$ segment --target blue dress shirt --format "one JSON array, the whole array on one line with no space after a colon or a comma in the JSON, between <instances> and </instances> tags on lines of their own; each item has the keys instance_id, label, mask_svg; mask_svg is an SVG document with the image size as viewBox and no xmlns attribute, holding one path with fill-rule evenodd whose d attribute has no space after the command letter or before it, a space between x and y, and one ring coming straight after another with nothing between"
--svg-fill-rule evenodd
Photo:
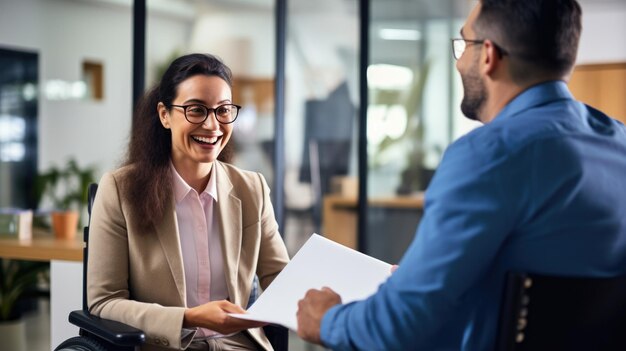
<instances>
[{"instance_id":1,"label":"blue dress shirt","mask_svg":"<svg viewBox=\"0 0 626 351\"><path fill-rule=\"evenodd\" d=\"M425 212L415 238L400 262L400 267L379 289L377 293L366 300L333 307L323 317L320 337L327 347L337 350L492 350L495 346L500 303L506 271L513 270L550 274L606 277L626 273L626 129L624 125L573 99L564 82L540 83L528 89L511 101L492 122L473 131L449 146L426 194Z\"/></svg>"}]
</instances>

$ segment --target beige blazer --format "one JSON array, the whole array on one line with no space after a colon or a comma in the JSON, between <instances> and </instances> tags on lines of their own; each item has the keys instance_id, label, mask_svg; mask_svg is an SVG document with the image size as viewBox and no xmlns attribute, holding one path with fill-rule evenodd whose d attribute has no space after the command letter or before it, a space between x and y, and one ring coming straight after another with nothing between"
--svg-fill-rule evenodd
<instances>
[{"instance_id":1,"label":"beige blazer","mask_svg":"<svg viewBox=\"0 0 626 351\"><path fill-rule=\"evenodd\" d=\"M129 169L125 167L102 176L93 206L90 228L87 292L90 312L101 317L122 322L140 329L146 333L146 343L141 350L183 349L188 346L195 331L190 334L182 325L186 301L185 278L174 201L170 205L161 222L149 231L140 232L133 217L125 194L121 193L121 183ZM254 275L258 275L261 287L265 289L288 262L288 254L278 230L266 182L261 174L238 169L234 166L216 161L213 168L217 175L217 216L221 230L221 244L223 253L226 280L230 301L245 308L248 302ZM260 328L246 331L266 350L271 350L271 346Z\"/></svg>"}]
</instances>

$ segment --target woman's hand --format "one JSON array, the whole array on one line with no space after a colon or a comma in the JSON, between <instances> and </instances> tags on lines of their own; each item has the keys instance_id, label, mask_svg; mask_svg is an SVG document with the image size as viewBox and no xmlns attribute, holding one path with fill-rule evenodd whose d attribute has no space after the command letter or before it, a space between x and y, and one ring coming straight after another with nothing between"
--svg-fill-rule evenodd
<instances>
[{"instance_id":1,"label":"woman's hand","mask_svg":"<svg viewBox=\"0 0 626 351\"><path fill-rule=\"evenodd\" d=\"M214 301L195 307L189 308L185 311L183 323L183 327L203 327L217 332L223 334L229 334L251 328L262 327L268 323L253 321L241 319L229 316L228 313L246 313L243 309L237 305L225 300L220 301Z\"/></svg>"}]
</instances>

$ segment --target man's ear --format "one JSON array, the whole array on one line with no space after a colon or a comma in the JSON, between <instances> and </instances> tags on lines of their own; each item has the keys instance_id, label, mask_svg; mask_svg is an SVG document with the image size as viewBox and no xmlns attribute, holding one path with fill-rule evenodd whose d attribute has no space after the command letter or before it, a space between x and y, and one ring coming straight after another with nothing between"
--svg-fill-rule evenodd
<instances>
[{"instance_id":1,"label":"man's ear","mask_svg":"<svg viewBox=\"0 0 626 351\"><path fill-rule=\"evenodd\" d=\"M483 44L483 54L482 58L483 62L483 73L490 76L493 75L500 65L502 61L502 55L497 47L492 41L487 39Z\"/></svg>"},{"instance_id":2,"label":"man's ear","mask_svg":"<svg viewBox=\"0 0 626 351\"><path fill-rule=\"evenodd\" d=\"M159 117L160 121L164 128L169 129L170 129L169 114L169 112L165 106L162 102L159 102L157 106L157 110Z\"/></svg>"}]
</instances>

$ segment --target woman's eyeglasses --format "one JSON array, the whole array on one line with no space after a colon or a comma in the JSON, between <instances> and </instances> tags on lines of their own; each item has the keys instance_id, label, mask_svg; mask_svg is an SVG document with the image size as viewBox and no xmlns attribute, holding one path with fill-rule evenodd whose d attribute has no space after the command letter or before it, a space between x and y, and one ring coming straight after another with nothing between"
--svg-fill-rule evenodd
<instances>
[{"instance_id":1,"label":"woman's eyeglasses","mask_svg":"<svg viewBox=\"0 0 626 351\"><path fill-rule=\"evenodd\" d=\"M226 104L220 105L214 108L210 108L201 104L191 104L187 105L173 105L171 106L181 108L184 110L184 114L187 121L193 124L201 124L205 122L211 111L214 114L217 121L223 124L229 124L235 121L241 108L241 106L233 104Z\"/></svg>"}]
</instances>

